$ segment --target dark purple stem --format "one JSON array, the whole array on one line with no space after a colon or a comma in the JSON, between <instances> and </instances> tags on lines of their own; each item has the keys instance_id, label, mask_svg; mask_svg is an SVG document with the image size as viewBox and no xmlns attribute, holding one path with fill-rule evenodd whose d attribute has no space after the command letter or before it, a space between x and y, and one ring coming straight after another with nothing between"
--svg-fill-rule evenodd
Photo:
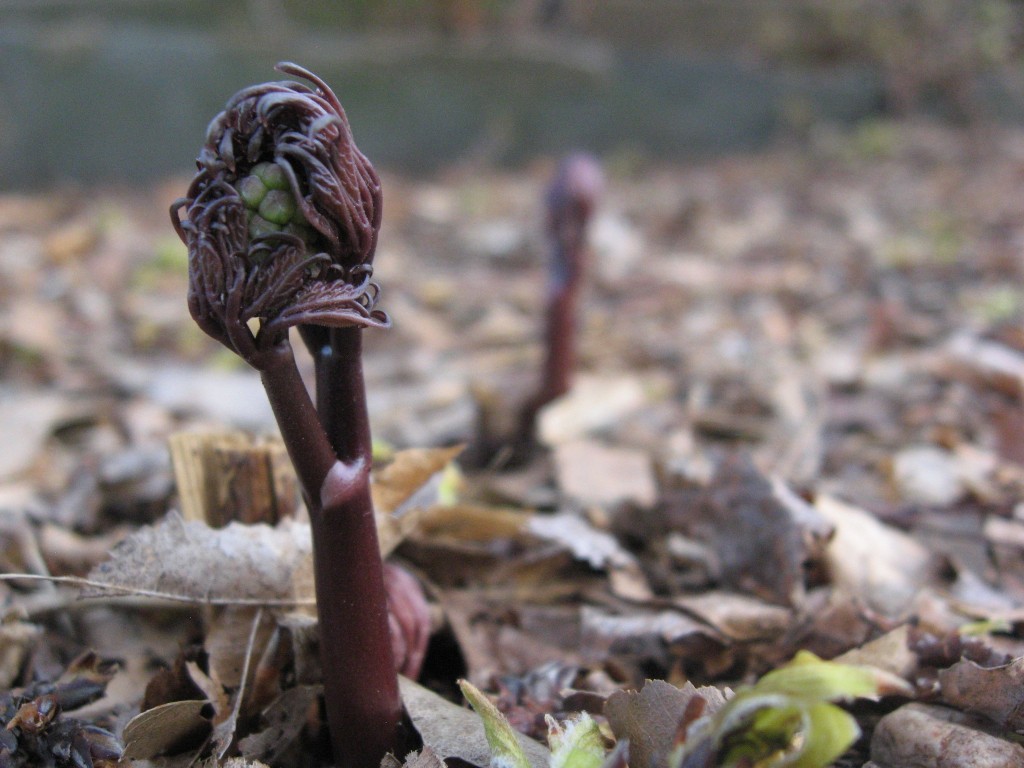
<instances>
[{"instance_id":1,"label":"dark purple stem","mask_svg":"<svg viewBox=\"0 0 1024 768\"><path fill-rule=\"evenodd\" d=\"M546 351L539 397L547 403L569 391L576 362L576 320L579 290L582 280L584 257L582 242L574 242L565 254L555 259L564 265L564 271L554 280L550 290L546 309L545 346Z\"/></svg>"},{"instance_id":2,"label":"dark purple stem","mask_svg":"<svg viewBox=\"0 0 1024 768\"><path fill-rule=\"evenodd\" d=\"M329 344L315 350L318 409L314 409L288 349L287 359L262 372L262 377L283 436L306 493L311 521L326 712L335 758L341 768L377 768L386 752L402 756L402 710L389 627L383 570L370 491L371 444L361 360L361 328L331 329Z\"/></svg>"},{"instance_id":3,"label":"dark purple stem","mask_svg":"<svg viewBox=\"0 0 1024 768\"><path fill-rule=\"evenodd\" d=\"M362 367L362 328L357 327L329 328L329 342L316 358L316 386L317 408L323 426L338 458L344 462L364 461L369 464L372 454L371 436L365 398L365 386Z\"/></svg>"},{"instance_id":4,"label":"dark purple stem","mask_svg":"<svg viewBox=\"0 0 1024 768\"><path fill-rule=\"evenodd\" d=\"M323 430L319 428L318 417L297 367L290 345L286 342L273 349L273 353L260 360L260 371L261 379L280 429L282 436L308 502L312 505L319 501L321 488L326 478L338 460Z\"/></svg>"},{"instance_id":5,"label":"dark purple stem","mask_svg":"<svg viewBox=\"0 0 1024 768\"><path fill-rule=\"evenodd\" d=\"M553 283L549 291L545 317L544 344L545 353L539 389L524 406L520 416L520 441L532 441L537 413L542 407L569 391L576 363L576 310L579 287L581 280L583 255L579 249L570 255L562 258L563 263L572 265L569 270Z\"/></svg>"},{"instance_id":6,"label":"dark purple stem","mask_svg":"<svg viewBox=\"0 0 1024 768\"><path fill-rule=\"evenodd\" d=\"M564 161L548 193L548 226L553 248L551 261L544 337L545 357L538 391L526 404L519 416L519 442L521 446L532 443L537 415L542 407L569 391L576 362L576 308L586 260L586 230L600 194L603 182L600 169L595 160L586 155L573 155Z\"/></svg>"}]
</instances>

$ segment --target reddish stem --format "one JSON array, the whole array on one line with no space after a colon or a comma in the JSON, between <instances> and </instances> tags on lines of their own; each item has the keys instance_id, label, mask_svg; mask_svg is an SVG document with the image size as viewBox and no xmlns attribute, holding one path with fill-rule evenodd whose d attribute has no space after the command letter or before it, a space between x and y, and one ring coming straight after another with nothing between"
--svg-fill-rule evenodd
<instances>
[{"instance_id":1,"label":"reddish stem","mask_svg":"<svg viewBox=\"0 0 1024 768\"><path fill-rule=\"evenodd\" d=\"M286 340L258 360L261 379L308 504L313 504L319 500L321 488L328 474L337 462L337 458L326 436L318 423L318 417L297 367L290 345Z\"/></svg>"},{"instance_id":2,"label":"reddish stem","mask_svg":"<svg viewBox=\"0 0 1024 768\"><path fill-rule=\"evenodd\" d=\"M315 350L318 409L314 409L288 348L287 359L262 372L263 381L293 462L305 490L311 520L326 713L335 758L340 768L377 768L385 753L402 754L402 708L389 630L386 593L369 483L371 448L361 357L361 328L332 329L329 344Z\"/></svg>"},{"instance_id":3,"label":"reddish stem","mask_svg":"<svg viewBox=\"0 0 1024 768\"><path fill-rule=\"evenodd\" d=\"M316 389L317 411L326 434L338 458L344 462L365 461L368 467L372 457L371 433L367 411L362 363L362 327L329 328L328 344L322 347L316 358Z\"/></svg>"},{"instance_id":4,"label":"reddish stem","mask_svg":"<svg viewBox=\"0 0 1024 768\"><path fill-rule=\"evenodd\" d=\"M548 226L553 248L551 260L544 340L545 356L539 390L526 404L520 414L518 443L522 446L532 443L537 413L542 407L569 391L576 362L576 308L586 260L586 229L595 207L603 184L600 169L595 160L585 155L572 155L564 161L548 193Z\"/></svg>"},{"instance_id":5,"label":"reddish stem","mask_svg":"<svg viewBox=\"0 0 1024 768\"><path fill-rule=\"evenodd\" d=\"M544 345L545 353L539 389L523 408L520 417L520 441L532 441L537 413L545 405L569 391L576 363L576 309L582 273L583 249L576 249L568 256L557 257L560 263L572 266L565 273L554 280L549 292L545 318Z\"/></svg>"}]
</instances>

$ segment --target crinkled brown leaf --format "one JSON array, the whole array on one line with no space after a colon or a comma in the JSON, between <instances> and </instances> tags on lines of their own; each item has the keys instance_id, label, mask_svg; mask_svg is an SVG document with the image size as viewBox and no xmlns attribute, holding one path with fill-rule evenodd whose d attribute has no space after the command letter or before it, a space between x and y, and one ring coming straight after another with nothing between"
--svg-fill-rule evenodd
<instances>
[{"instance_id":1,"label":"crinkled brown leaf","mask_svg":"<svg viewBox=\"0 0 1024 768\"><path fill-rule=\"evenodd\" d=\"M724 698L718 689L703 687L699 689L688 682L681 688L660 680L648 680L640 691L620 691L611 695L605 705L604 713L617 739L629 739L630 764L647 768L665 768L668 764L668 758L675 744L677 733L691 700L698 695L707 701L707 711L714 711L724 703Z\"/></svg>"},{"instance_id":2,"label":"crinkled brown leaf","mask_svg":"<svg viewBox=\"0 0 1024 768\"><path fill-rule=\"evenodd\" d=\"M745 455L734 455L725 460L697 504L677 511L676 518L698 538L711 544L716 556L720 580L728 587L783 605L798 605L804 600L806 567L811 560L820 557L824 544L831 534L831 526L817 512L780 482L764 476Z\"/></svg>"}]
</instances>

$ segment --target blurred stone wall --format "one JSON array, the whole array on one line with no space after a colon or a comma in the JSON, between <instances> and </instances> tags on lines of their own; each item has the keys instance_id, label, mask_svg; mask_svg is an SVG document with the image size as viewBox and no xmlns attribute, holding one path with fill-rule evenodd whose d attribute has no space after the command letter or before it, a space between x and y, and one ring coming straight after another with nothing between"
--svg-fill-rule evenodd
<instances>
[{"instance_id":1,"label":"blurred stone wall","mask_svg":"<svg viewBox=\"0 0 1024 768\"><path fill-rule=\"evenodd\" d=\"M386 168L427 173L450 162L516 163L578 146L611 155L671 160L756 147L819 122L850 124L882 114L926 110L955 119L1019 119L1024 110L1019 65L1021 3L1004 0L717 0L349 0L345 3L295 0L3 0L0 4L0 189L34 188L69 182L135 182L189 169L207 122L235 89L273 77L274 62L290 58L320 72L342 96L361 146Z\"/></svg>"}]
</instances>

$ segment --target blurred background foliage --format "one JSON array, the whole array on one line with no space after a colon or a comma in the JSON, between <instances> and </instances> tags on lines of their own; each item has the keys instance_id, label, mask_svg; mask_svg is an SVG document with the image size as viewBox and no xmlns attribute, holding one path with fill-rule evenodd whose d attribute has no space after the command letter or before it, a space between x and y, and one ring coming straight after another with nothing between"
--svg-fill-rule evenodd
<instances>
[{"instance_id":1,"label":"blurred background foliage","mask_svg":"<svg viewBox=\"0 0 1024 768\"><path fill-rule=\"evenodd\" d=\"M288 58L316 70L335 87L350 114L359 143L379 164L406 172L430 172L452 163L515 164L580 146L639 165L762 146L771 141L803 138L819 124L851 126L880 118L921 114L970 124L1024 118L1023 3L1018 0L453 0L221 0L0 0L0 189L31 189L68 181L136 182L188 169L208 121L232 92L249 83L274 78L273 63Z\"/></svg>"}]
</instances>

